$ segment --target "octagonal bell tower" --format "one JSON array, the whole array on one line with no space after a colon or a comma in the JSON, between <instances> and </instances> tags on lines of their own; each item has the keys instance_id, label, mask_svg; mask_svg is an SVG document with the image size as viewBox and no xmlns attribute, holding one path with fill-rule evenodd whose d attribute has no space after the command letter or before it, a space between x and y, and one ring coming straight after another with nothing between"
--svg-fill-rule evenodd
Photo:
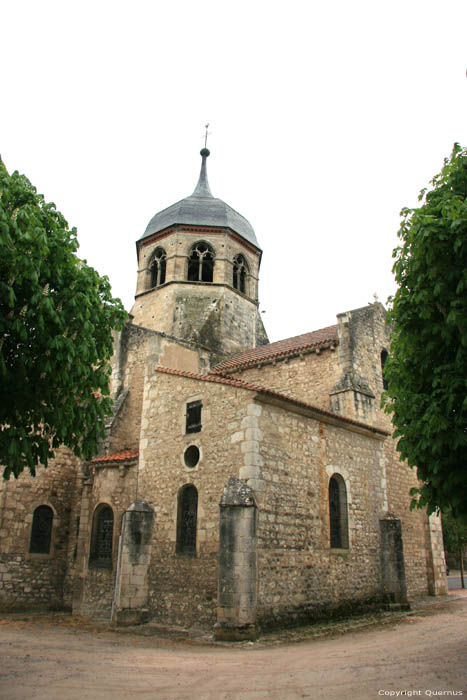
<instances>
[{"instance_id":1,"label":"octagonal bell tower","mask_svg":"<svg viewBox=\"0 0 467 700\"><path fill-rule=\"evenodd\" d=\"M164 333L170 336L201 345L220 358L232 355L268 342L258 309L258 278L262 252L250 223L226 203L212 195L208 182L206 162L210 152L204 147L201 151L202 160L200 176L193 194L156 214L149 223L143 236L137 241L138 275L135 302L131 312L135 324Z\"/></svg>"}]
</instances>

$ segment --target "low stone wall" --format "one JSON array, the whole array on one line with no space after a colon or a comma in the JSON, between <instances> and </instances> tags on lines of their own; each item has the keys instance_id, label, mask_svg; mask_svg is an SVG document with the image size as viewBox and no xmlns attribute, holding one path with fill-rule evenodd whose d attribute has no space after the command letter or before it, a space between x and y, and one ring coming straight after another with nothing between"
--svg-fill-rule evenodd
<instances>
[{"instance_id":1,"label":"low stone wall","mask_svg":"<svg viewBox=\"0 0 467 700\"><path fill-rule=\"evenodd\" d=\"M9 555L2 554L0 558L0 607L9 609L33 607L59 608L63 606L62 588L65 571L65 563L63 559L59 560L41 556Z\"/></svg>"},{"instance_id":2,"label":"low stone wall","mask_svg":"<svg viewBox=\"0 0 467 700\"><path fill-rule=\"evenodd\" d=\"M110 620L111 616L112 603L114 594L115 574L115 570L100 569L89 568L86 579L86 585L80 611L80 615L92 617L99 619L106 619Z\"/></svg>"}]
</instances>

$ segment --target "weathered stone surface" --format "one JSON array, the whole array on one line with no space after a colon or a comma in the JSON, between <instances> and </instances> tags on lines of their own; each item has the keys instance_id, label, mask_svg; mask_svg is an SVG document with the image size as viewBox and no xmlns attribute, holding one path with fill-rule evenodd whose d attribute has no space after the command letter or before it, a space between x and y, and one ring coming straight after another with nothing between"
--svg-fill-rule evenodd
<instances>
[{"instance_id":1,"label":"weathered stone surface","mask_svg":"<svg viewBox=\"0 0 467 700\"><path fill-rule=\"evenodd\" d=\"M63 449L47 470L0 485L0 605L72 605L76 613L110 618L112 611L119 622L150 618L167 624L216 626L217 638L253 638L261 625L288 624L374 606L386 600L405 601L405 595L446 592L440 520L409 509L409 490L417 484L416 475L400 462L392 440L390 418L379 408L383 389L381 352L390 348L384 308L377 303L339 315L330 342L296 352L270 353L268 361L242 365L231 379L208 374L215 363L242 350L252 351L268 341L258 311L258 278L261 251L228 228L176 224L141 240L138 249L138 284L132 320L116 338L110 386L115 405L100 456L124 452L129 458L82 464ZM53 509L52 547L49 555L32 555L29 550L33 512L41 504ZM346 536L339 547L331 547L329 485L336 475L345 492ZM214 258L213 283L186 281L191 245L202 240L213 248ZM91 544L98 524L96 514L105 506L112 510L113 524L105 565L92 560ZM166 282L150 289L150 265L157 246L166 250ZM248 269L243 292L233 287L233 260L241 253ZM187 403L201 401L201 424L187 433ZM188 447L199 453L199 461L185 462ZM182 493L192 493L193 499L184 503Z\"/></svg>"}]
</instances>

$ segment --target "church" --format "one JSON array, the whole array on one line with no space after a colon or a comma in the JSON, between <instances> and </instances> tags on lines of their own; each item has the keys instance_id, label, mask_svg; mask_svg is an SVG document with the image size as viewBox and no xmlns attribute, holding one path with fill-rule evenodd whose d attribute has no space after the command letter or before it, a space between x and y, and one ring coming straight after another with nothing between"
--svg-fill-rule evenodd
<instances>
[{"instance_id":1,"label":"church","mask_svg":"<svg viewBox=\"0 0 467 700\"><path fill-rule=\"evenodd\" d=\"M386 605L406 605L412 597L447 593L441 526L438 518L410 508L409 490L416 485L416 474L400 461L391 434L390 418L381 410L385 362L390 342L384 307L379 303L337 314L335 325L269 344L258 308L258 285L262 251L251 224L228 204L212 195L207 176L208 149L201 149L201 172L193 194L155 214L137 243L137 275L135 301L126 327L115 336L111 384L114 407L99 454L84 464L62 447L47 469L0 484L0 607L69 607L75 614L135 625L149 620L160 624L212 628L217 639L254 639L263 628L296 624Z\"/></svg>"}]
</instances>

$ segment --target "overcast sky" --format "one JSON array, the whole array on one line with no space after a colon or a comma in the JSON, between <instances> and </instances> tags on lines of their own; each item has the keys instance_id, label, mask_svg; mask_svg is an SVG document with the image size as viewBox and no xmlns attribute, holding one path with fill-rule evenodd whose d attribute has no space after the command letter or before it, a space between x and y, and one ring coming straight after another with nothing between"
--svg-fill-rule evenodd
<instances>
[{"instance_id":1,"label":"overcast sky","mask_svg":"<svg viewBox=\"0 0 467 700\"><path fill-rule=\"evenodd\" d=\"M394 290L391 269L401 207L416 205L418 192L439 171L455 140L467 146L467 0L412 0L385 2L377 0L199 1L47 1L4 0L0 5L1 42L0 152L9 170L20 170L78 229L81 257L110 279L114 292L130 310L136 285L136 242L155 213L193 192L198 177L205 122L210 122L208 173L211 191L245 216L254 228L263 253L260 283L260 306L271 341L333 324L337 313L371 303L375 292L383 303Z\"/></svg>"}]
</instances>

